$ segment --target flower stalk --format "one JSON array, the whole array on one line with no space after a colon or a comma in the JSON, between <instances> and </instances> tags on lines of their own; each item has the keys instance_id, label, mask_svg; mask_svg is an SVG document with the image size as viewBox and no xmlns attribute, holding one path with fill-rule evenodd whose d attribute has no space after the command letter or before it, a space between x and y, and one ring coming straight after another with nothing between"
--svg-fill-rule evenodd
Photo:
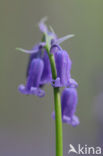
<instances>
[{"instance_id":1,"label":"flower stalk","mask_svg":"<svg viewBox=\"0 0 103 156\"><path fill-rule=\"evenodd\" d=\"M60 89L59 87L55 88L54 86L53 90L54 94L54 98L55 114L55 129L56 133L55 131L56 139L56 156L63 156L63 143L62 128L62 122L61 107L61 102ZM50 54L49 47L50 46L46 46L46 49L49 56L51 66L52 74L52 78L55 80L57 77L55 62L53 54Z\"/></svg>"},{"instance_id":2,"label":"flower stalk","mask_svg":"<svg viewBox=\"0 0 103 156\"><path fill-rule=\"evenodd\" d=\"M56 134L56 156L62 156L63 154L63 145L62 130L62 125L61 110L61 100L59 88L54 88L54 96L55 110L55 120Z\"/></svg>"}]
</instances>

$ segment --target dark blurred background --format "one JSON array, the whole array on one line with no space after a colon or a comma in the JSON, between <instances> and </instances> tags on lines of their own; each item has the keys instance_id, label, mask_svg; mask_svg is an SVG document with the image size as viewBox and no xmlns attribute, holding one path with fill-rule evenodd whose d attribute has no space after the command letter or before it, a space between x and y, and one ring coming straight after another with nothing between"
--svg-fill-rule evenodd
<instances>
[{"instance_id":1,"label":"dark blurred background","mask_svg":"<svg viewBox=\"0 0 103 156\"><path fill-rule=\"evenodd\" d=\"M26 66L28 59L28 54L21 53L15 50L16 47L22 47L27 49L31 49L33 45L41 39L41 35L37 26L38 21L44 16L48 16L48 20L47 23L51 25L59 37L61 37L70 33L75 34L75 38L64 42L61 46L68 51L72 60L72 77L76 79L79 84L78 93L79 97L79 101L76 114L79 116L81 124L76 128L63 124L64 146L64 156L68 156L69 145L71 142L75 147L79 144L91 146L95 146L99 145L102 146L103 140L102 141L103 135L103 86L103 1L101 0L52 0L53 1L47 0L0 0L0 89L1 87L0 94L0 156L41 156L39 155L51 156L55 156L55 125L51 118L51 113L54 107L52 87L48 86L45 87L46 95L43 99L33 96L25 96L20 94L17 89L18 84L25 83Z\"/></svg>"}]
</instances>

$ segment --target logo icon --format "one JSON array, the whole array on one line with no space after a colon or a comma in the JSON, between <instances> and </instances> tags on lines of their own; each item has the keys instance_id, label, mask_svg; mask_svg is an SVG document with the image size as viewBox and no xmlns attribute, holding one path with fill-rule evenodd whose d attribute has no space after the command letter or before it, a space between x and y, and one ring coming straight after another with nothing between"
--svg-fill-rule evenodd
<instances>
[{"instance_id":1,"label":"logo icon","mask_svg":"<svg viewBox=\"0 0 103 156\"><path fill-rule=\"evenodd\" d=\"M72 152L75 153L79 154L77 153L79 152L77 152L72 144L69 145L70 148L68 152L68 154Z\"/></svg>"}]
</instances>

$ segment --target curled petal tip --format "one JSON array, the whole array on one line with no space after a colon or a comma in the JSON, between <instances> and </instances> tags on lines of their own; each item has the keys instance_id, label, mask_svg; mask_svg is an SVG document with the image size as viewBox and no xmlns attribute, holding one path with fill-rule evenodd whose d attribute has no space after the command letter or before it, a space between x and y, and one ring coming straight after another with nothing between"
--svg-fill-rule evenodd
<instances>
[{"instance_id":1,"label":"curled petal tip","mask_svg":"<svg viewBox=\"0 0 103 156\"><path fill-rule=\"evenodd\" d=\"M76 88L78 87L78 84L74 79L70 78L69 83L68 81L67 87Z\"/></svg>"},{"instance_id":2,"label":"curled petal tip","mask_svg":"<svg viewBox=\"0 0 103 156\"><path fill-rule=\"evenodd\" d=\"M18 91L23 94L27 94L27 92L24 85L22 84L21 83L18 87Z\"/></svg>"},{"instance_id":3,"label":"curled petal tip","mask_svg":"<svg viewBox=\"0 0 103 156\"><path fill-rule=\"evenodd\" d=\"M18 90L19 92L26 95L31 95L29 94L34 95L41 97L45 96L45 91L41 90L40 88L32 87L28 90L22 83L20 86L19 84Z\"/></svg>"},{"instance_id":4,"label":"curled petal tip","mask_svg":"<svg viewBox=\"0 0 103 156\"><path fill-rule=\"evenodd\" d=\"M63 118L63 122L71 125L74 127L78 126L80 123L79 118L78 117L74 115L72 118L64 115Z\"/></svg>"},{"instance_id":5,"label":"curled petal tip","mask_svg":"<svg viewBox=\"0 0 103 156\"><path fill-rule=\"evenodd\" d=\"M44 91L39 88L37 88L31 87L31 94L33 94L37 96L41 97L45 96L45 91Z\"/></svg>"},{"instance_id":6,"label":"curled petal tip","mask_svg":"<svg viewBox=\"0 0 103 156\"><path fill-rule=\"evenodd\" d=\"M79 118L78 117L74 115L71 121L73 121L71 123L73 127L75 127L79 125L80 123Z\"/></svg>"}]
</instances>

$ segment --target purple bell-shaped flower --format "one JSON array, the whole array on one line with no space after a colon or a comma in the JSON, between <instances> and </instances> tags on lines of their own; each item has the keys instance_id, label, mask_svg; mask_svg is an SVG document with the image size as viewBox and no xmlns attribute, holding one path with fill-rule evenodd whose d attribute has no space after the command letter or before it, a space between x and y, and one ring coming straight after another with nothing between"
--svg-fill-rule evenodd
<instances>
[{"instance_id":1,"label":"purple bell-shaped flower","mask_svg":"<svg viewBox=\"0 0 103 156\"><path fill-rule=\"evenodd\" d=\"M45 93L43 90L41 90L39 86L40 86L40 82L41 78L43 72L44 64L42 59L36 58L37 59L33 59L30 65L29 72L28 71L27 81L25 87L23 84L19 85L18 90L23 94L33 94L37 96L42 97L46 94Z\"/></svg>"},{"instance_id":2,"label":"purple bell-shaped flower","mask_svg":"<svg viewBox=\"0 0 103 156\"><path fill-rule=\"evenodd\" d=\"M26 50L21 48L17 49L19 50L26 53L30 54L29 59L28 65L27 68L26 76L30 75L29 74L29 72L32 60L36 58L39 58L43 60L44 65L43 72L41 77L40 84L41 86L47 83L50 83L52 79L52 76L50 63L48 55L44 47L45 46L45 42L40 42L40 43L35 45L31 50Z\"/></svg>"},{"instance_id":3,"label":"purple bell-shaped flower","mask_svg":"<svg viewBox=\"0 0 103 156\"><path fill-rule=\"evenodd\" d=\"M40 58L41 56L41 49L43 48L40 44L36 44L36 46L35 44L31 50L29 50L28 51L29 54L29 51L31 51L35 50L33 51L37 50L37 52L31 53L30 54L28 63L27 68L26 76L28 76L31 64L32 60L36 58Z\"/></svg>"},{"instance_id":4,"label":"purple bell-shaped flower","mask_svg":"<svg viewBox=\"0 0 103 156\"><path fill-rule=\"evenodd\" d=\"M30 66L33 59L38 58L39 58L43 61L44 65L43 71L40 82L40 85L43 85L47 83L51 83L52 77L51 68L49 58L47 53L46 50L42 49L43 50L45 51L41 51L41 50L37 53L30 54L29 61L27 69L27 74L28 76Z\"/></svg>"},{"instance_id":5,"label":"purple bell-shaped flower","mask_svg":"<svg viewBox=\"0 0 103 156\"><path fill-rule=\"evenodd\" d=\"M44 84L51 83L52 77L51 69L50 62L48 55L46 51L47 50L45 50L42 57L41 57L44 63L44 67L43 72L41 78L40 84L43 85Z\"/></svg>"},{"instance_id":6,"label":"purple bell-shaped flower","mask_svg":"<svg viewBox=\"0 0 103 156\"><path fill-rule=\"evenodd\" d=\"M55 87L76 87L78 86L77 82L73 79L71 77L71 68L72 62L70 58L68 53L64 50L62 50L60 46L56 45L55 46L53 45L54 46L51 50L51 51L54 55L55 61L56 66L57 76L56 80L52 80L52 86Z\"/></svg>"},{"instance_id":7,"label":"purple bell-shaped flower","mask_svg":"<svg viewBox=\"0 0 103 156\"><path fill-rule=\"evenodd\" d=\"M75 116L76 108L78 102L78 98L77 91L75 88L65 88L62 93L61 101L62 111L62 119L64 123L71 124L73 126L77 126L79 124L79 120L77 116Z\"/></svg>"},{"instance_id":8,"label":"purple bell-shaped flower","mask_svg":"<svg viewBox=\"0 0 103 156\"><path fill-rule=\"evenodd\" d=\"M76 126L80 123L78 117L75 115L77 103L78 103L78 99L77 90L74 88L65 88L62 93L61 102L62 119L63 123L65 123L69 124L73 126ZM53 119L55 119L55 115L54 111L52 115Z\"/></svg>"}]
</instances>

